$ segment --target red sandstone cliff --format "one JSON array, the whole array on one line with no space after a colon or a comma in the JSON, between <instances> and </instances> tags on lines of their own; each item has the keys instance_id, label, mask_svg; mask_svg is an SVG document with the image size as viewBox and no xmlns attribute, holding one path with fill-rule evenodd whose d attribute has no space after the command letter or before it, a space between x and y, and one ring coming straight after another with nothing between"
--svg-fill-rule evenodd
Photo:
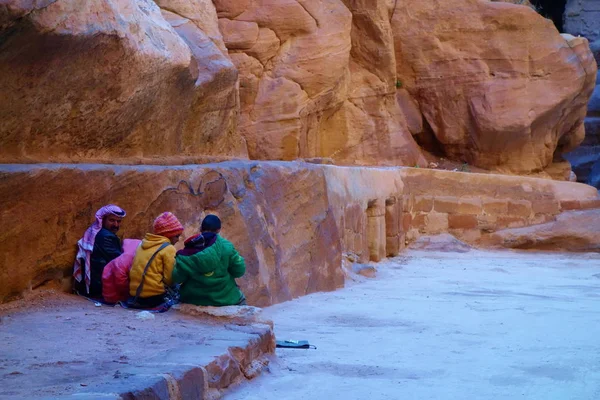
<instances>
[{"instance_id":1,"label":"red sandstone cliff","mask_svg":"<svg viewBox=\"0 0 600 400\"><path fill-rule=\"evenodd\" d=\"M527 6L476 0L419 1L313 0L141 0L41 1L11 0L0 8L0 120L0 162L104 162L123 163L154 162L176 164L208 156L290 160L295 158L326 157L339 164L424 166L425 160L413 136L428 149L452 159L486 169L522 174L543 172L561 153L575 148L583 139L585 109L595 83L596 66L585 38L563 38L552 24Z\"/></svg>"}]
</instances>

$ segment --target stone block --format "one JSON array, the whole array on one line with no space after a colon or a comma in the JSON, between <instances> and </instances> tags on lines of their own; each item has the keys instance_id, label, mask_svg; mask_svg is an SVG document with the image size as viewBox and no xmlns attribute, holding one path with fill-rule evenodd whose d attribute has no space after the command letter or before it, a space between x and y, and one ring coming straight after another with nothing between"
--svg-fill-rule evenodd
<instances>
[{"instance_id":1,"label":"stone block","mask_svg":"<svg viewBox=\"0 0 600 400\"><path fill-rule=\"evenodd\" d=\"M600 199L584 199L586 200L581 200L579 201L581 210L582 209L591 209L600 208Z\"/></svg>"},{"instance_id":2,"label":"stone block","mask_svg":"<svg viewBox=\"0 0 600 400\"><path fill-rule=\"evenodd\" d=\"M557 200L553 199L539 199L541 200L536 200L532 202L532 211L536 214L556 214L560 212L560 204Z\"/></svg>"},{"instance_id":3,"label":"stone block","mask_svg":"<svg viewBox=\"0 0 600 400\"><path fill-rule=\"evenodd\" d=\"M481 239L482 235L481 230L477 228L478 229L457 229L451 231L457 238L468 243L473 243L477 242Z\"/></svg>"},{"instance_id":4,"label":"stone block","mask_svg":"<svg viewBox=\"0 0 600 400\"><path fill-rule=\"evenodd\" d=\"M478 221L477 216L471 215L450 214L448 217L448 224L450 229L473 229L478 228Z\"/></svg>"},{"instance_id":5,"label":"stone block","mask_svg":"<svg viewBox=\"0 0 600 400\"><path fill-rule=\"evenodd\" d=\"M528 220L524 217L504 216L498 216L497 221L497 225L498 229L507 228L514 228L526 226L528 224Z\"/></svg>"},{"instance_id":6,"label":"stone block","mask_svg":"<svg viewBox=\"0 0 600 400\"><path fill-rule=\"evenodd\" d=\"M433 197L431 196L415 196L414 200L414 204L412 208L413 213L414 212L428 212L432 211L433 207Z\"/></svg>"},{"instance_id":7,"label":"stone block","mask_svg":"<svg viewBox=\"0 0 600 400\"><path fill-rule=\"evenodd\" d=\"M581 208L580 201L578 200L562 200L560 203L560 207L561 211L576 210L580 209Z\"/></svg>"},{"instance_id":8,"label":"stone block","mask_svg":"<svg viewBox=\"0 0 600 400\"><path fill-rule=\"evenodd\" d=\"M425 225L423 231L426 233L440 233L444 232L448 230L448 214L442 213L431 212L425 216Z\"/></svg>"},{"instance_id":9,"label":"stone block","mask_svg":"<svg viewBox=\"0 0 600 400\"><path fill-rule=\"evenodd\" d=\"M451 196L436 196L434 199L434 211L442 213L457 213L459 210L459 198Z\"/></svg>"},{"instance_id":10,"label":"stone block","mask_svg":"<svg viewBox=\"0 0 600 400\"><path fill-rule=\"evenodd\" d=\"M414 204L414 197L411 195L406 195L402 196L402 210L405 212L411 212Z\"/></svg>"},{"instance_id":11,"label":"stone block","mask_svg":"<svg viewBox=\"0 0 600 400\"><path fill-rule=\"evenodd\" d=\"M408 232L408 230L412 227L413 219L411 213L405 212L402 215L402 228L403 232Z\"/></svg>"},{"instance_id":12,"label":"stone block","mask_svg":"<svg viewBox=\"0 0 600 400\"><path fill-rule=\"evenodd\" d=\"M533 216L535 217L529 219L527 224L526 225L535 225L543 224L557 220L555 215L547 214L537 214ZM525 226L525 225L521 225L521 226Z\"/></svg>"},{"instance_id":13,"label":"stone block","mask_svg":"<svg viewBox=\"0 0 600 400\"><path fill-rule=\"evenodd\" d=\"M385 223L385 219L383 215L378 216L369 216L367 219L367 237L369 252L369 260L377 262L386 257L386 244Z\"/></svg>"},{"instance_id":14,"label":"stone block","mask_svg":"<svg viewBox=\"0 0 600 400\"><path fill-rule=\"evenodd\" d=\"M401 243L401 239L403 239L403 235L399 235L391 236L387 236L386 239L386 256L388 257L392 257L397 256L400 252L402 248Z\"/></svg>"},{"instance_id":15,"label":"stone block","mask_svg":"<svg viewBox=\"0 0 600 400\"><path fill-rule=\"evenodd\" d=\"M483 210L486 214L495 215L504 215L508 213L508 201L505 199L482 199L482 206Z\"/></svg>"},{"instance_id":16,"label":"stone block","mask_svg":"<svg viewBox=\"0 0 600 400\"><path fill-rule=\"evenodd\" d=\"M480 198L474 198L462 197L459 201L459 205L457 211L458 214L463 214L478 215L482 213L482 202Z\"/></svg>"},{"instance_id":17,"label":"stone block","mask_svg":"<svg viewBox=\"0 0 600 400\"><path fill-rule=\"evenodd\" d=\"M418 213L412 217L411 226L411 228L414 228L420 231L422 231L426 224L426 219L427 213Z\"/></svg>"},{"instance_id":18,"label":"stone block","mask_svg":"<svg viewBox=\"0 0 600 400\"><path fill-rule=\"evenodd\" d=\"M386 234L388 237L398 235L402 230L401 218L402 218L401 204L395 200L397 198L390 198L386 200L385 213L385 220Z\"/></svg>"},{"instance_id":19,"label":"stone block","mask_svg":"<svg viewBox=\"0 0 600 400\"><path fill-rule=\"evenodd\" d=\"M490 232L496 230L497 216L489 215L481 215L477 217L479 229L485 232Z\"/></svg>"},{"instance_id":20,"label":"stone block","mask_svg":"<svg viewBox=\"0 0 600 400\"><path fill-rule=\"evenodd\" d=\"M508 200L508 215L514 216L529 217L532 212L532 205L530 201L524 200Z\"/></svg>"}]
</instances>

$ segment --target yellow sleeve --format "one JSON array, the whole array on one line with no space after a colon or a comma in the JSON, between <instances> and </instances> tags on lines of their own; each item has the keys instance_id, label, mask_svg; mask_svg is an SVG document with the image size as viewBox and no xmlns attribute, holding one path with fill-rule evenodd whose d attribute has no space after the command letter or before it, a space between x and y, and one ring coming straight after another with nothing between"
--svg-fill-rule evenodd
<instances>
[{"instance_id":1,"label":"yellow sleeve","mask_svg":"<svg viewBox=\"0 0 600 400\"><path fill-rule=\"evenodd\" d=\"M163 281L165 285L170 286L172 285L172 275L175 263L176 250L174 246L170 245L165 248L163 252Z\"/></svg>"}]
</instances>

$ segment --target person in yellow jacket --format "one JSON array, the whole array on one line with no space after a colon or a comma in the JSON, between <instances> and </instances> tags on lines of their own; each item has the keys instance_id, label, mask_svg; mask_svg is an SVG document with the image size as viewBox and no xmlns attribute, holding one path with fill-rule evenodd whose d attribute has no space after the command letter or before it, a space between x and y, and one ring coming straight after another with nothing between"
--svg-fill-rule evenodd
<instances>
[{"instance_id":1,"label":"person in yellow jacket","mask_svg":"<svg viewBox=\"0 0 600 400\"><path fill-rule=\"evenodd\" d=\"M176 251L174 245L179 239L183 231L183 226L171 212L164 212L155 219L152 233L147 233L136 252L130 273L130 285L129 290L130 298L127 304L136 308L156 308L165 302L166 286L172 286L172 272L174 267Z\"/></svg>"}]
</instances>

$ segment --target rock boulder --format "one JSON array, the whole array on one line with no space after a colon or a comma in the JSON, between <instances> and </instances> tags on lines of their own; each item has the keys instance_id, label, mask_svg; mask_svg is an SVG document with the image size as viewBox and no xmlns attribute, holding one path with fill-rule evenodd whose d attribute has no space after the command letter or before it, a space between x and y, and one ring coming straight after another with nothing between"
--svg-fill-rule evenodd
<instances>
[{"instance_id":1,"label":"rock boulder","mask_svg":"<svg viewBox=\"0 0 600 400\"><path fill-rule=\"evenodd\" d=\"M2 92L0 99L0 162L62 162L71 161L128 162L204 154L226 156L244 156L246 152L243 140L236 132L235 119L237 72L218 47L219 33L209 22L197 23L216 13L210 2L197 0L161 1L172 11L166 11L167 22L155 2L148 0L96 0L86 1L62 0L54 2L14 1L0 9L0 85ZM184 9L187 4L194 10Z\"/></svg>"},{"instance_id":2,"label":"rock boulder","mask_svg":"<svg viewBox=\"0 0 600 400\"><path fill-rule=\"evenodd\" d=\"M574 148L584 139L583 123L587 102L593 90L597 69L585 38L561 37L552 23L528 7L506 3L474 0L456 0L429 2L409 0L397 2L392 21L395 42L397 73L399 81L417 101L426 122L424 129L431 131L447 158L463 161L478 167L504 172L522 174L542 171L551 164L556 156Z\"/></svg>"}]
</instances>

